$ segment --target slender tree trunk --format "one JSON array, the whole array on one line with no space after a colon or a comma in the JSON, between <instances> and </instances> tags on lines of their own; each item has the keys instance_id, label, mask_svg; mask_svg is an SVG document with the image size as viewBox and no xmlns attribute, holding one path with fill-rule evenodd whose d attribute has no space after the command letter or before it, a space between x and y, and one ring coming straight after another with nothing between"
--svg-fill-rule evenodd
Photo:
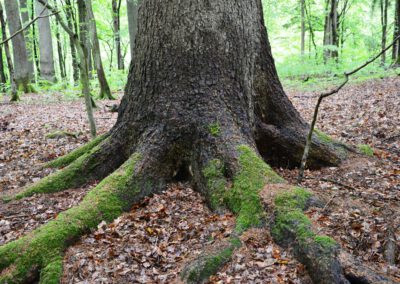
<instances>
[{"instance_id":1,"label":"slender tree trunk","mask_svg":"<svg viewBox=\"0 0 400 284\"><path fill-rule=\"evenodd\" d=\"M15 80L13 63L12 61L11 54L8 42L5 42L4 45L5 52L8 69L9 73L9 77L11 89L11 101L17 101L19 100L19 96ZM3 41L7 39L6 27L6 23L4 15L3 8L1 1L0 2L0 20L2 36Z\"/></svg>"},{"instance_id":2,"label":"slender tree trunk","mask_svg":"<svg viewBox=\"0 0 400 284\"><path fill-rule=\"evenodd\" d=\"M92 8L92 4L91 0L86 0L87 16L87 22L89 26L88 29L90 32L90 36L91 48L94 62L97 73L98 81L99 79L100 90L99 97L102 98L113 99L110 88L107 81L102 62L101 55L99 40L98 40L96 24Z\"/></svg>"},{"instance_id":3,"label":"slender tree trunk","mask_svg":"<svg viewBox=\"0 0 400 284\"><path fill-rule=\"evenodd\" d=\"M127 0L127 13L129 29L130 43L130 48L131 60L134 56L134 50L135 42L137 31L138 11L138 7L140 4L140 0Z\"/></svg>"},{"instance_id":4,"label":"slender tree trunk","mask_svg":"<svg viewBox=\"0 0 400 284\"><path fill-rule=\"evenodd\" d=\"M388 14L388 12L389 0L380 0L381 16L382 35L381 38L381 48L383 51L386 47L387 37ZM383 52L381 58L381 64L383 67L386 63L386 52Z\"/></svg>"},{"instance_id":5,"label":"slender tree trunk","mask_svg":"<svg viewBox=\"0 0 400 284\"><path fill-rule=\"evenodd\" d=\"M31 27L32 33L32 44L33 54L34 58L33 59L35 64L37 75L40 79L41 72L40 71L39 55L38 48L37 33L36 22L34 22ZM35 1L31 1L31 20L33 20L35 16Z\"/></svg>"},{"instance_id":6,"label":"slender tree trunk","mask_svg":"<svg viewBox=\"0 0 400 284\"><path fill-rule=\"evenodd\" d=\"M57 49L59 62L60 74L61 78L64 79L67 77L66 70L65 61L65 57L63 52L62 41L60 33L60 28L58 22L56 22L56 31Z\"/></svg>"},{"instance_id":7,"label":"slender tree trunk","mask_svg":"<svg viewBox=\"0 0 400 284\"><path fill-rule=\"evenodd\" d=\"M30 27L24 31L28 59L29 67L29 71L32 75L33 73L32 79L34 79L34 73L35 71L34 67L33 44L33 40L31 37L31 30L34 27ZM19 0L20 6L21 15L22 25L23 26L30 21L29 11L27 3L27 0Z\"/></svg>"},{"instance_id":8,"label":"slender tree trunk","mask_svg":"<svg viewBox=\"0 0 400 284\"><path fill-rule=\"evenodd\" d=\"M92 61L92 52L91 48L90 39L89 27L87 21L87 9L85 0L77 0L78 11L79 17L79 30L80 40L84 43L83 47L86 48L85 53L87 61L88 68L89 72L88 74L90 80L92 77L93 66Z\"/></svg>"},{"instance_id":9,"label":"slender tree trunk","mask_svg":"<svg viewBox=\"0 0 400 284\"><path fill-rule=\"evenodd\" d=\"M315 58L318 58L318 53L317 46L315 40L315 35L312 23L311 16L311 4L309 0L309 7L308 9L306 4L305 9L305 11L307 18L309 30L310 37L310 41L311 41L314 47L315 54ZM311 42L309 48L311 54Z\"/></svg>"},{"instance_id":10,"label":"slender tree trunk","mask_svg":"<svg viewBox=\"0 0 400 284\"><path fill-rule=\"evenodd\" d=\"M394 28L394 32L393 39L398 38L396 37L400 36L400 0L396 0L395 3L395 13ZM392 56L393 64L396 66L400 65L400 39L398 39L393 47L392 54Z\"/></svg>"},{"instance_id":11,"label":"slender tree trunk","mask_svg":"<svg viewBox=\"0 0 400 284\"><path fill-rule=\"evenodd\" d=\"M78 33L77 24L77 20L72 7L73 3L69 0L65 0L66 5L65 9L67 24L68 24L68 28L76 33ZM75 83L79 82L79 70L78 61L74 40L70 35L69 37L70 48L72 63L73 79Z\"/></svg>"},{"instance_id":12,"label":"slender tree trunk","mask_svg":"<svg viewBox=\"0 0 400 284\"><path fill-rule=\"evenodd\" d=\"M124 68L124 63L122 53L121 39L120 30L120 13L121 1L123 0L112 0L113 23L114 40L115 40L117 58L118 70L123 70Z\"/></svg>"},{"instance_id":13,"label":"slender tree trunk","mask_svg":"<svg viewBox=\"0 0 400 284\"><path fill-rule=\"evenodd\" d=\"M24 92L29 92L30 90L31 73L29 64L25 38L22 32L13 37L12 42L13 47L14 69L14 78L17 85L17 89ZM5 6L5 10L7 15L7 21L10 33L10 35L14 34L22 28L19 6L17 0L8 0Z\"/></svg>"},{"instance_id":14,"label":"slender tree trunk","mask_svg":"<svg viewBox=\"0 0 400 284\"><path fill-rule=\"evenodd\" d=\"M53 49L52 34L50 25L50 21L49 17L45 17L38 20L39 38L40 63L41 74L41 78L49 82L56 82L56 77L54 63L54 56ZM49 13L48 9L44 7L40 2L36 2L36 9L37 13L43 16L47 16Z\"/></svg>"},{"instance_id":15,"label":"slender tree trunk","mask_svg":"<svg viewBox=\"0 0 400 284\"><path fill-rule=\"evenodd\" d=\"M301 55L303 56L305 53L305 36L306 32L305 21L305 0L300 0L301 2Z\"/></svg>"},{"instance_id":16,"label":"slender tree trunk","mask_svg":"<svg viewBox=\"0 0 400 284\"><path fill-rule=\"evenodd\" d=\"M0 92L4 92L5 88L5 84L7 83L7 79L6 77L4 64L3 53L3 48L4 47L0 46Z\"/></svg>"}]
</instances>

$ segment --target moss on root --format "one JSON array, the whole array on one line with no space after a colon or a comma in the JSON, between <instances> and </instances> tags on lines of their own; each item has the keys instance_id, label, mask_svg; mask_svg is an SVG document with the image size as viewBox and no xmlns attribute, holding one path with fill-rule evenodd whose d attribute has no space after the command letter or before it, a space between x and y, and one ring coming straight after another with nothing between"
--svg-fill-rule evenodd
<instances>
[{"instance_id":1,"label":"moss on root","mask_svg":"<svg viewBox=\"0 0 400 284\"><path fill-rule=\"evenodd\" d=\"M88 153L89 152L95 147L105 140L107 136L106 134L99 136L82 146L63 156L56 159L45 164L44 167L53 168L60 168L65 167L72 163L72 162L76 160L83 155Z\"/></svg>"},{"instance_id":2,"label":"moss on root","mask_svg":"<svg viewBox=\"0 0 400 284\"><path fill-rule=\"evenodd\" d=\"M203 283L208 282L209 277L217 273L219 269L229 261L235 249L240 247L242 242L237 238L232 238L229 245L222 249L218 252L207 255L200 257L197 261L182 272L181 276L185 281L185 283Z\"/></svg>"},{"instance_id":3,"label":"moss on root","mask_svg":"<svg viewBox=\"0 0 400 284\"><path fill-rule=\"evenodd\" d=\"M219 160L212 160L204 170L203 173L208 182L208 186L211 192L210 200L213 208L217 208L225 205L233 212L237 215L237 219L236 232L240 233L252 227L261 225L264 218L264 211L259 193L267 183L281 183L286 181L278 175L258 156L254 150L247 146L238 146L239 160L239 170L237 174L233 179L233 186L227 189L227 182L224 174L223 163Z\"/></svg>"},{"instance_id":4,"label":"moss on root","mask_svg":"<svg viewBox=\"0 0 400 284\"><path fill-rule=\"evenodd\" d=\"M58 257L48 264L45 268L41 270L40 277L40 284L57 284L59 283L63 273L63 259L62 257Z\"/></svg>"},{"instance_id":5,"label":"moss on root","mask_svg":"<svg viewBox=\"0 0 400 284\"><path fill-rule=\"evenodd\" d=\"M291 190L285 191L278 194L275 198L275 222L272 228L272 235L278 242L285 243L295 241L302 245L316 245L322 248L328 248L336 246L337 244L332 238L315 234L312 229L312 224L308 217L303 212L306 208L309 200L312 196L311 192L305 189L297 187L293 187Z\"/></svg>"},{"instance_id":6,"label":"moss on root","mask_svg":"<svg viewBox=\"0 0 400 284\"><path fill-rule=\"evenodd\" d=\"M66 167L65 168L54 173L29 186L23 191L15 196L15 199L20 199L31 196L35 194L44 193L52 193L61 191L66 189L71 188L82 185L88 180L89 176L84 172L88 172L96 166L94 159L88 159L96 152L100 150L99 145L93 147L90 151L83 154Z\"/></svg>"},{"instance_id":7,"label":"moss on root","mask_svg":"<svg viewBox=\"0 0 400 284\"><path fill-rule=\"evenodd\" d=\"M126 194L136 195L139 191L139 188L135 188L132 179L136 162L140 159L140 155L135 155L110 176L106 178L91 191L87 195L79 205L68 210L58 215L56 219L37 229L21 239L9 243L0 247L0 270L10 267L0 275L0 283L20 283L24 281L27 275L31 274L35 269L41 269L43 277L53 280L59 276L60 263L59 261L63 253L70 243L79 238L82 234L95 227L102 221L111 221L118 217L123 211L129 208L129 199L126 198ZM52 282L42 282L45 283L54 283Z\"/></svg>"},{"instance_id":8,"label":"moss on root","mask_svg":"<svg viewBox=\"0 0 400 284\"><path fill-rule=\"evenodd\" d=\"M357 149L358 149L360 153L370 157L373 157L374 155L374 151L372 147L366 144L359 144L358 146L357 144Z\"/></svg>"},{"instance_id":9,"label":"moss on root","mask_svg":"<svg viewBox=\"0 0 400 284\"><path fill-rule=\"evenodd\" d=\"M318 139L319 140L322 142L327 143L332 143L334 141L330 136L318 129L314 129L314 133Z\"/></svg>"}]
</instances>

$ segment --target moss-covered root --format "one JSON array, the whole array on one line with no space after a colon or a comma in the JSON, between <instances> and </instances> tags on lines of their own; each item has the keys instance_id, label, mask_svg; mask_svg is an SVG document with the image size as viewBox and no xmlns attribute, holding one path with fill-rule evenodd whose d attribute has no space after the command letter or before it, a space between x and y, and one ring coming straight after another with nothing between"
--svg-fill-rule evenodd
<instances>
[{"instance_id":1,"label":"moss-covered root","mask_svg":"<svg viewBox=\"0 0 400 284\"><path fill-rule=\"evenodd\" d=\"M275 240L280 244L284 246L291 246L294 250L295 255L306 267L314 283L318 284L335 283L350 283L345 277L338 257L339 247L337 243L332 239L326 236L319 236L312 231L311 222L303 212L307 205L311 197L311 193L304 189L295 187L287 191L278 194L275 198L275 222L272 227L272 234Z\"/></svg>"},{"instance_id":2,"label":"moss-covered root","mask_svg":"<svg viewBox=\"0 0 400 284\"><path fill-rule=\"evenodd\" d=\"M30 279L37 277L40 272L41 283L58 283L61 272L61 259L64 252L69 245L87 231L96 227L102 220L111 221L117 217L124 211L129 209L133 202L137 202L146 195L150 194L152 188L150 182L145 182L135 174L135 166L139 159L140 155L134 155L116 171L91 190L79 205L59 214L57 218L20 239L9 243L0 247L0 284L23 283Z\"/></svg>"},{"instance_id":3,"label":"moss-covered root","mask_svg":"<svg viewBox=\"0 0 400 284\"><path fill-rule=\"evenodd\" d=\"M43 166L46 168L62 168L67 166L77 159L83 155L88 153L89 152L95 147L105 140L107 136L107 134L106 134L99 136L82 146L65 155L47 163Z\"/></svg>"},{"instance_id":4,"label":"moss-covered root","mask_svg":"<svg viewBox=\"0 0 400 284\"><path fill-rule=\"evenodd\" d=\"M184 283L193 284L205 283L209 281L209 277L217 273L222 266L229 262L233 253L235 249L241 246L240 240L237 238L232 238L228 244L224 244L220 245L214 247L212 252L208 252L201 255L194 261L189 264L182 270L181 274L181 278Z\"/></svg>"},{"instance_id":5,"label":"moss-covered root","mask_svg":"<svg viewBox=\"0 0 400 284\"><path fill-rule=\"evenodd\" d=\"M238 170L233 179L233 184L231 187L227 186L227 181L225 176L223 163L219 160L212 160L209 164L203 171L204 177L206 178L209 191L209 198L212 208L216 209L220 207L226 207L237 215L236 226L236 233L240 234L252 227L256 227L262 225L264 221L265 213L259 193L263 189L266 184L277 183L281 183L286 182L278 175L258 156L254 150L247 146L241 146L237 148L239 160Z\"/></svg>"},{"instance_id":6,"label":"moss-covered root","mask_svg":"<svg viewBox=\"0 0 400 284\"><path fill-rule=\"evenodd\" d=\"M14 197L16 199L20 199L41 193L52 193L71 188L78 187L94 179L98 178L95 174L96 167L102 167L101 163L105 161L98 161L96 158L101 151L100 145L95 146L89 151L83 154L74 161L68 166L63 169L56 172L27 187L21 192ZM7 197L4 201L11 201L13 198Z\"/></svg>"}]
</instances>

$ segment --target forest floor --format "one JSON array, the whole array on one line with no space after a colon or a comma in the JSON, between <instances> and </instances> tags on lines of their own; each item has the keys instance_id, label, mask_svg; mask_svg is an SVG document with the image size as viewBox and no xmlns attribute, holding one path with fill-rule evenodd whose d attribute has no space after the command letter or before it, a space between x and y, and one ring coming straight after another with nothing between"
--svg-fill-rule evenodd
<instances>
[{"instance_id":1,"label":"forest floor","mask_svg":"<svg viewBox=\"0 0 400 284\"><path fill-rule=\"evenodd\" d=\"M400 253L390 266L384 250L393 240L400 249L400 78L391 77L349 85L337 95L326 100L323 105L319 121L318 128L334 138L351 145L368 144L374 149L374 157L360 157L349 160L339 167L306 172L305 186L311 189L328 203L324 208L312 208L307 212L320 234L326 234L336 239L346 250L365 262L372 268L400 282ZM178 283L178 273L184 264L198 254L206 247L229 236L234 226L234 217L230 214L216 215L206 207L201 197L185 184L173 184L163 193L147 199L110 224L102 223L97 228L68 250L64 259L64 272L63 283ZM24 185L35 181L49 174L51 170L40 168L41 164L66 153L89 140L83 100L67 100L60 94L25 95L19 104L0 103L0 196L17 193ZM276 245L265 229L253 229L242 236L243 246L235 252L232 260L215 276L210 279L210 283L310 283L307 274L303 266L293 259L291 252ZM39 195L6 204L0 203L0 245L13 240L56 217L58 213L76 205L95 184L45 196ZM309 121L315 104L317 94L288 89L289 96L302 115ZM108 112L106 106L116 102L100 101L96 113L99 133L105 133L114 123L118 114ZM295 182L297 171L280 168L274 169L291 182Z\"/></svg>"}]
</instances>

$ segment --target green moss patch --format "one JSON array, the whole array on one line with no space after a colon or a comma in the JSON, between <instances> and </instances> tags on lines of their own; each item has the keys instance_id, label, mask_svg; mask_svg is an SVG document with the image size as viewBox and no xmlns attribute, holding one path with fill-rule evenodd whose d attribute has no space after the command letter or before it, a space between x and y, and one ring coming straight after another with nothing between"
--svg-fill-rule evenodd
<instances>
[{"instance_id":1,"label":"green moss patch","mask_svg":"<svg viewBox=\"0 0 400 284\"><path fill-rule=\"evenodd\" d=\"M45 167L54 168L61 168L67 166L80 157L90 151L99 144L106 139L107 135L106 134L97 137L88 143L74 150L68 154L58 158L46 164L45 163Z\"/></svg>"},{"instance_id":2,"label":"green moss patch","mask_svg":"<svg viewBox=\"0 0 400 284\"><path fill-rule=\"evenodd\" d=\"M260 226L264 218L264 211L259 193L267 183L281 183L286 181L278 175L256 154L254 150L247 146L238 146L239 162L239 169L238 173L233 180L233 186L227 189L227 182L224 173L222 162L218 160L214 160L204 169L203 173L208 182L208 186L211 192L211 200L212 206L217 207L225 205L234 213L237 214L237 220L236 231L240 233L253 226Z\"/></svg>"},{"instance_id":3,"label":"green moss patch","mask_svg":"<svg viewBox=\"0 0 400 284\"><path fill-rule=\"evenodd\" d=\"M127 199L120 197L128 192L133 195L137 194L139 189L132 188L132 178L134 175L134 168L140 156L134 155L114 173L105 179L91 191L87 195L79 205L61 213L56 219L35 230L23 238L0 247L0 268L4 268L14 262L14 265L10 272L0 277L0 283L14 282L21 282L28 273L35 267L39 267L44 268L45 277L52 279L58 274L59 268L59 258L70 243L78 238L84 233L91 229L96 227L102 220L111 221L118 217L129 205Z\"/></svg>"},{"instance_id":4,"label":"green moss patch","mask_svg":"<svg viewBox=\"0 0 400 284\"><path fill-rule=\"evenodd\" d=\"M213 123L208 126L209 131L212 136L217 136L219 135L221 130L220 127L219 123Z\"/></svg>"},{"instance_id":5,"label":"green moss patch","mask_svg":"<svg viewBox=\"0 0 400 284\"><path fill-rule=\"evenodd\" d=\"M208 281L209 277L217 273L220 268L224 265L230 260L235 249L240 247L242 242L237 238L232 238L230 241L230 245L223 249L219 252L214 254L207 255L200 258L200 260L187 270L183 270L182 277L189 283L203 283Z\"/></svg>"},{"instance_id":6,"label":"green moss patch","mask_svg":"<svg viewBox=\"0 0 400 284\"><path fill-rule=\"evenodd\" d=\"M321 249L328 249L335 247L337 244L332 238L315 234L312 229L312 224L308 217L303 212L306 208L308 200L312 197L312 193L305 189L297 187L293 187L291 190L285 191L278 194L275 198L275 222L271 231L274 238L279 242L288 243L294 241L303 246L316 245Z\"/></svg>"},{"instance_id":7,"label":"green moss patch","mask_svg":"<svg viewBox=\"0 0 400 284\"><path fill-rule=\"evenodd\" d=\"M328 143L332 143L333 141L333 139L328 135L318 129L314 129L314 133L321 142Z\"/></svg>"},{"instance_id":8,"label":"green moss patch","mask_svg":"<svg viewBox=\"0 0 400 284\"><path fill-rule=\"evenodd\" d=\"M366 144L360 144L356 146L358 147L356 148L360 151L359 152L367 156L372 157L374 156L374 152L373 148Z\"/></svg>"}]
</instances>

